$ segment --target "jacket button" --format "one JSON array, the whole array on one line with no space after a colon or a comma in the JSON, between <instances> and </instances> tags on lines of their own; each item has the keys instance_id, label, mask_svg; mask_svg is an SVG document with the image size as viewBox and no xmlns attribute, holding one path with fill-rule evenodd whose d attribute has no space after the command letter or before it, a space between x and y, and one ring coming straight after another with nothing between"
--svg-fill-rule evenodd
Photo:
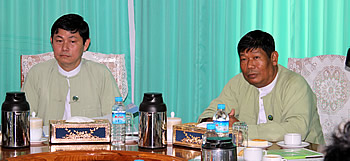
<instances>
[{"instance_id":1,"label":"jacket button","mask_svg":"<svg viewBox=\"0 0 350 161\"><path fill-rule=\"evenodd\" d=\"M272 121L273 120L273 116L272 115L268 115L268 120Z\"/></svg>"},{"instance_id":2,"label":"jacket button","mask_svg":"<svg viewBox=\"0 0 350 161\"><path fill-rule=\"evenodd\" d=\"M78 101L79 99L79 97L77 96L73 96L72 98L74 102Z\"/></svg>"}]
</instances>

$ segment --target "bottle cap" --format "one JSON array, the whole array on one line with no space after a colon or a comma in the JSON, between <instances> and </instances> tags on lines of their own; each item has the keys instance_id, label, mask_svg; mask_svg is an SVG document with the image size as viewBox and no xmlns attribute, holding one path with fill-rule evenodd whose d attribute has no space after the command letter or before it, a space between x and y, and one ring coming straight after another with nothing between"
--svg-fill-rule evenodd
<instances>
[{"instance_id":1,"label":"bottle cap","mask_svg":"<svg viewBox=\"0 0 350 161\"><path fill-rule=\"evenodd\" d=\"M115 101L118 102L122 102L122 97L115 97Z\"/></svg>"},{"instance_id":2,"label":"bottle cap","mask_svg":"<svg viewBox=\"0 0 350 161\"><path fill-rule=\"evenodd\" d=\"M225 109L225 104L218 104L217 108L218 106L218 109Z\"/></svg>"}]
</instances>

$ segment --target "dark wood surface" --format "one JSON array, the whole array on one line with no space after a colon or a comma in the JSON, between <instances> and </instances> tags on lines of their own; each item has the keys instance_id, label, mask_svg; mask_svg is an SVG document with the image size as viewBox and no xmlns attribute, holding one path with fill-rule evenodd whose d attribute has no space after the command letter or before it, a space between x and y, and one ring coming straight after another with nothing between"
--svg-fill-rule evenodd
<instances>
[{"instance_id":1,"label":"dark wood surface","mask_svg":"<svg viewBox=\"0 0 350 161\"><path fill-rule=\"evenodd\" d=\"M93 160L111 160L107 157L116 158L121 158L125 160L134 160L136 155L136 159L141 159L148 160L156 161L159 160L190 160L195 158L201 155L201 150L199 149L185 147L173 145L168 145L167 148L159 149L147 149L139 148L137 144L133 143L122 146L113 146L110 144L49 144L47 141L39 144L31 144L30 148L22 148L18 149L8 148L1 148L0 160L26 160L30 158L37 158L34 160L51 160L54 158L53 160L72 160L77 159L88 160L90 159L84 159L84 155L94 156ZM316 145L311 145L306 148L321 152ZM266 150L275 149L280 149L280 147L275 143L270 147ZM77 156L76 158L69 155ZM142 156L139 158L137 156Z\"/></svg>"},{"instance_id":2,"label":"dark wood surface","mask_svg":"<svg viewBox=\"0 0 350 161\"><path fill-rule=\"evenodd\" d=\"M153 153L134 151L128 151L106 150L76 150L74 151L62 151L50 152L31 154L18 156L16 157L8 158L9 161L23 161L21 160L34 161L42 160L49 161L75 161L80 160L107 161L105 160L112 161L122 160L125 161L133 161L137 159L141 159L145 161L185 161L185 159L171 156Z\"/></svg>"},{"instance_id":3,"label":"dark wood surface","mask_svg":"<svg viewBox=\"0 0 350 161\"><path fill-rule=\"evenodd\" d=\"M200 149L188 148L174 145L168 145L167 148L159 149L146 149L140 148L135 144L127 144L124 146L113 146L109 144L50 144L47 142L37 144L33 144L28 148L21 148L17 149L9 148L1 148L0 160L43 160L90 160L83 157L86 156L94 156L90 159L97 160L114 160L108 158L115 158L115 160L130 160L132 161L136 159L150 160L154 161L161 160L189 160L201 155Z\"/></svg>"}]
</instances>

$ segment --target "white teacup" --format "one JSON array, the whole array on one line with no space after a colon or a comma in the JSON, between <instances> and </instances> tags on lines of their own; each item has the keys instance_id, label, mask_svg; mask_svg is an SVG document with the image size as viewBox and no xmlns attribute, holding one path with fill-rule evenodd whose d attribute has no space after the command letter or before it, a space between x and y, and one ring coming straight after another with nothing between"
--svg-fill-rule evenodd
<instances>
[{"instance_id":1,"label":"white teacup","mask_svg":"<svg viewBox=\"0 0 350 161\"><path fill-rule=\"evenodd\" d=\"M42 119L40 118L35 117L31 117L30 120L30 141L41 141L43 133L43 127L42 129L43 124L42 123Z\"/></svg>"},{"instance_id":2,"label":"white teacup","mask_svg":"<svg viewBox=\"0 0 350 161\"><path fill-rule=\"evenodd\" d=\"M265 156L267 154L266 150L264 150L260 148L250 148L248 147L244 149L243 155L244 161L260 161L262 160L263 152Z\"/></svg>"},{"instance_id":3,"label":"white teacup","mask_svg":"<svg viewBox=\"0 0 350 161\"><path fill-rule=\"evenodd\" d=\"M284 144L287 145L301 145L301 134L295 133L288 133L284 135Z\"/></svg>"},{"instance_id":4,"label":"white teacup","mask_svg":"<svg viewBox=\"0 0 350 161\"><path fill-rule=\"evenodd\" d=\"M279 155L269 154L268 155L264 155L263 160L264 161L288 161L285 159L281 159L283 158Z\"/></svg>"}]
</instances>

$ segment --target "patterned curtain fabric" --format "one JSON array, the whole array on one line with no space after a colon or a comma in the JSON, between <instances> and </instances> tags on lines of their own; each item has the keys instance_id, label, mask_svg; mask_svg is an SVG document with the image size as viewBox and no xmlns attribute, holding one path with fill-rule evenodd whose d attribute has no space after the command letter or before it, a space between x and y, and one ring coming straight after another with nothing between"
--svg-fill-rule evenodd
<instances>
[{"instance_id":1,"label":"patterned curtain fabric","mask_svg":"<svg viewBox=\"0 0 350 161\"><path fill-rule=\"evenodd\" d=\"M167 105L168 113L174 111L177 117L181 117L184 122L195 122L199 116L212 100L217 97L228 80L240 72L237 45L240 38L249 31L258 29L271 33L275 39L276 49L279 53L279 63L287 67L288 58L292 57L301 58L328 54L345 55L348 47L350 47L350 12L350 1L346 0L335 1L329 0L291 0L287 1L273 0L183 0L170 1L156 0L135 0L136 45L135 102L141 102L144 92L154 91L163 93L164 100Z\"/></svg>"}]
</instances>

